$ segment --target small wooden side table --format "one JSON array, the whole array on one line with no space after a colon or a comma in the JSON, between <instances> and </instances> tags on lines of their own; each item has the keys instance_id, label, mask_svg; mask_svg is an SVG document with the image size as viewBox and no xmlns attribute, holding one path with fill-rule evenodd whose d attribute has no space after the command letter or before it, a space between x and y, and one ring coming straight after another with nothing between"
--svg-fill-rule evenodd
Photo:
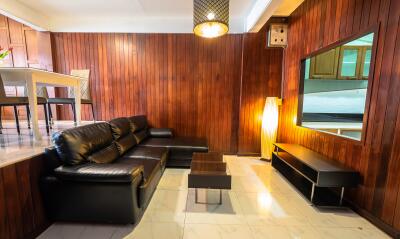
<instances>
[{"instance_id":1,"label":"small wooden side table","mask_svg":"<svg viewBox=\"0 0 400 239\"><path fill-rule=\"evenodd\" d=\"M194 153L193 158L191 164L191 171L188 176L188 188L195 188L195 203L202 203L198 201L198 188L209 189L220 189L219 205L222 204L222 189L231 189L231 176L227 172L227 166L225 162L223 162L223 154L216 152L209 152L207 153ZM210 204L212 203L202 202L205 204Z\"/></svg>"}]
</instances>

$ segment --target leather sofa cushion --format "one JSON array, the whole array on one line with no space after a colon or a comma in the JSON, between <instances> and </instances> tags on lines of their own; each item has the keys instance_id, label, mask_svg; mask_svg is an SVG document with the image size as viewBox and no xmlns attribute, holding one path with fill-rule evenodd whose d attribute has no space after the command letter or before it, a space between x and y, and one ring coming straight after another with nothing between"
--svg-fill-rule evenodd
<instances>
[{"instance_id":1,"label":"leather sofa cushion","mask_svg":"<svg viewBox=\"0 0 400 239\"><path fill-rule=\"evenodd\" d=\"M207 140L200 138L192 138L180 137L176 137L174 138L149 138L139 144L140 146L149 147L166 147L170 149L171 150L186 150L196 152L208 152Z\"/></svg>"},{"instance_id":2,"label":"leather sofa cushion","mask_svg":"<svg viewBox=\"0 0 400 239\"><path fill-rule=\"evenodd\" d=\"M143 141L147 138L148 138L148 133L147 129L142 129L144 130L138 131L133 134L137 144L141 143Z\"/></svg>"},{"instance_id":3,"label":"leather sofa cushion","mask_svg":"<svg viewBox=\"0 0 400 239\"><path fill-rule=\"evenodd\" d=\"M89 161L97 163L110 163L114 161L120 156L119 153L119 152L115 143L113 143L107 147L100 150L89 156L88 159Z\"/></svg>"},{"instance_id":4,"label":"leather sofa cushion","mask_svg":"<svg viewBox=\"0 0 400 239\"><path fill-rule=\"evenodd\" d=\"M65 180L85 182L130 182L137 177L143 177L144 169L144 165L133 162L129 164L120 164L116 162L111 164L104 164L88 163L79 165L71 166L60 166L54 170L55 176L60 179Z\"/></svg>"},{"instance_id":5,"label":"leather sofa cushion","mask_svg":"<svg viewBox=\"0 0 400 239\"><path fill-rule=\"evenodd\" d=\"M143 147L137 146L128 151L123 157L128 159L131 158L136 158L147 159L158 160L160 161L162 166L164 167L166 163L168 156L168 149L164 147Z\"/></svg>"},{"instance_id":6,"label":"leather sofa cushion","mask_svg":"<svg viewBox=\"0 0 400 239\"><path fill-rule=\"evenodd\" d=\"M131 148L136 145L137 140L131 131L131 125L130 121L126 118L118 118L110 121L109 122L111 129L113 133L113 136L116 142L117 147L119 151L120 155L122 155Z\"/></svg>"},{"instance_id":7,"label":"leather sofa cushion","mask_svg":"<svg viewBox=\"0 0 400 239\"><path fill-rule=\"evenodd\" d=\"M136 145L136 139L132 133L129 133L129 134L121 138L116 141L115 142L117 146L118 150L120 154L121 155L122 155L128 151L130 149Z\"/></svg>"},{"instance_id":8,"label":"leather sofa cushion","mask_svg":"<svg viewBox=\"0 0 400 239\"><path fill-rule=\"evenodd\" d=\"M128 119L130 123L131 132L133 133L137 144L141 142L148 137L148 127L147 120L146 116L142 115L138 115L140 116L133 116L128 118Z\"/></svg>"},{"instance_id":9,"label":"leather sofa cushion","mask_svg":"<svg viewBox=\"0 0 400 239\"><path fill-rule=\"evenodd\" d=\"M104 123L98 123L77 127L54 133L52 136L52 140L55 146L57 153L64 164L71 165L75 165L87 162L89 156L98 151L110 145L113 141L113 137L108 123L102 122Z\"/></svg>"},{"instance_id":10,"label":"leather sofa cushion","mask_svg":"<svg viewBox=\"0 0 400 239\"><path fill-rule=\"evenodd\" d=\"M130 121L126 118L121 117L123 118L117 118L109 121L113 135L114 139L116 140L126 135L131 131L130 126L131 128Z\"/></svg>"},{"instance_id":11,"label":"leather sofa cushion","mask_svg":"<svg viewBox=\"0 0 400 239\"><path fill-rule=\"evenodd\" d=\"M133 116L128 118L131 124L131 130L133 133L146 129L147 131L148 125L147 119L145 115L140 115L138 116Z\"/></svg>"}]
</instances>

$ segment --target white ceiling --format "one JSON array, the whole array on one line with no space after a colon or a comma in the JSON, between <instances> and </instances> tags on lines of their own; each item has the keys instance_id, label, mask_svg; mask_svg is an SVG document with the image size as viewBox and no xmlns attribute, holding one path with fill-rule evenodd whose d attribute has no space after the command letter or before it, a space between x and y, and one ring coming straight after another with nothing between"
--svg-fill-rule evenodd
<instances>
[{"instance_id":1,"label":"white ceiling","mask_svg":"<svg viewBox=\"0 0 400 239\"><path fill-rule=\"evenodd\" d=\"M50 17L69 17L76 16L80 17L84 16L89 17L97 17L101 14L107 17L188 17L192 18L193 4L193 0L112 0L70 0L66 1L60 0L16 0L33 9L49 16ZM230 9L231 17L243 17L255 1L256 0L230 0Z\"/></svg>"},{"instance_id":2,"label":"white ceiling","mask_svg":"<svg viewBox=\"0 0 400 239\"><path fill-rule=\"evenodd\" d=\"M15 6L4 9L0 4L0 10L7 11L14 11L19 8L23 7L31 10L31 16L27 16L26 10L24 16L16 15L19 19L33 19L34 17L41 16L41 23L46 21L46 26L38 26L41 28L56 32L166 32L181 33L192 32L193 0L10 0L6 3L14 2ZM254 11L254 7L262 5L267 9L271 2L270 0L230 0L230 33L240 33L246 31L245 25L250 13ZM297 2L303 0L272 0L274 2ZM285 7L289 12L294 11L289 7ZM0 0L1 3L6 1Z\"/></svg>"}]
</instances>

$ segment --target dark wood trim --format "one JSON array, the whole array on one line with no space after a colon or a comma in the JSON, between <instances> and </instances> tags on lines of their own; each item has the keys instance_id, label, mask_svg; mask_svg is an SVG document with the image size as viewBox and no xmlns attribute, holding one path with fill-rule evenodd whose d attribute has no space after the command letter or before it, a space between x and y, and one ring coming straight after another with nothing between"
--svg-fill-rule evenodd
<instances>
[{"instance_id":1,"label":"dark wood trim","mask_svg":"<svg viewBox=\"0 0 400 239\"><path fill-rule=\"evenodd\" d=\"M302 127L301 123L302 121L303 110L304 92L305 71L305 65L306 59L302 59L300 65L300 80L298 86L299 91L298 98L298 108L296 122L295 122L297 126Z\"/></svg>"},{"instance_id":2,"label":"dark wood trim","mask_svg":"<svg viewBox=\"0 0 400 239\"><path fill-rule=\"evenodd\" d=\"M374 85L374 80L373 82L376 60L376 56L378 45L379 33L380 27L380 23L376 24L372 28L374 35L373 46L371 52L371 56L370 69L368 78L368 82L366 100L364 113L363 122L363 128L361 138L361 142L364 146L366 142L366 140L369 118L369 114L371 105L371 95L373 91Z\"/></svg>"},{"instance_id":3,"label":"dark wood trim","mask_svg":"<svg viewBox=\"0 0 400 239\"><path fill-rule=\"evenodd\" d=\"M317 50L303 56L301 59L302 60L313 57L321 53L323 53L330 50L347 43L357 39L370 33L374 33L374 41L373 46L376 46L376 40L379 33L380 23L378 23L370 26L364 30L353 34L342 39L336 41L326 46L322 47Z\"/></svg>"},{"instance_id":4,"label":"dark wood trim","mask_svg":"<svg viewBox=\"0 0 400 239\"><path fill-rule=\"evenodd\" d=\"M248 156L251 157L259 157L262 155L259 153L253 153L247 152L249 153L238 153L237 156L242 157Z\"/></svg>"}]
</instances>

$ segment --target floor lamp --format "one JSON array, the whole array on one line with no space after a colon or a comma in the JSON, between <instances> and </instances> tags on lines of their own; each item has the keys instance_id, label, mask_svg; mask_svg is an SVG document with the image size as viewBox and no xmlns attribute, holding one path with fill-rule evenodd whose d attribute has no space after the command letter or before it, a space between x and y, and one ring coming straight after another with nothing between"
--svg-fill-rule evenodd
<instances>
[{"instance_id":1,"label":"floor lamp","mask_svg":"<svg viewBox=\"0 0 400 239\"><path fill-rule=\"evenodd\" d=\"M273 149L274 148L273 144L276 142L278 125L279 113L279 107L282 103L282 100L277 97L267 97L265 103L262 121L261 134L261 160L269 162L271 161Z\"/></svg>"}]
</instances>

